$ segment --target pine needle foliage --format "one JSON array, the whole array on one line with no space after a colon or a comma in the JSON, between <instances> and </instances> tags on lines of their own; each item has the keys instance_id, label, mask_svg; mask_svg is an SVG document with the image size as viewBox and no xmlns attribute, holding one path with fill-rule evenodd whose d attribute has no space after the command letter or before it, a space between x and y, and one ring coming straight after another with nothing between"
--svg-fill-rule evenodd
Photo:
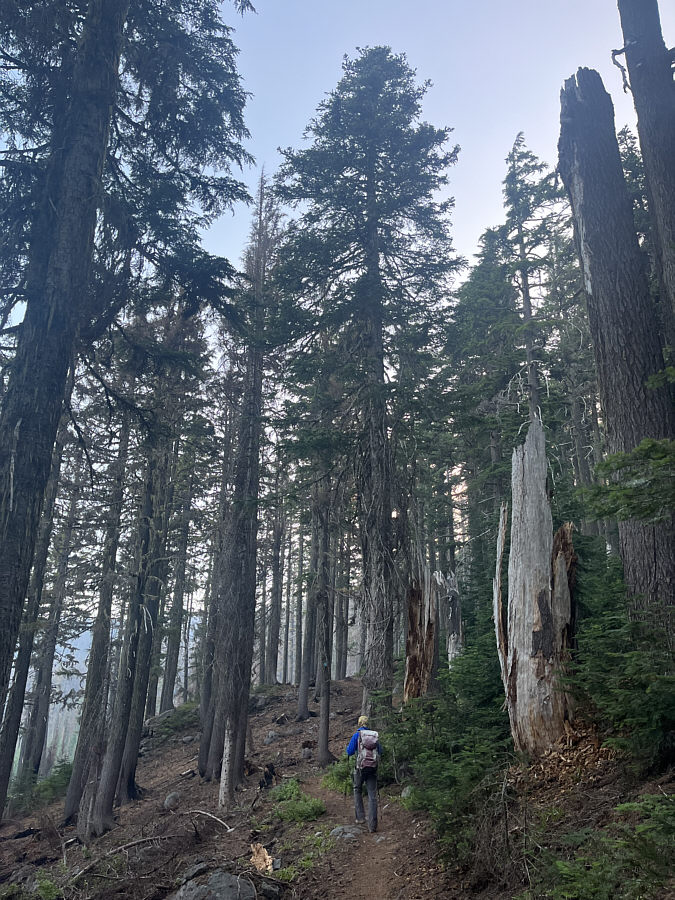
<instances>
[{"instance_id":1,"label":"pine needle foliage","mask_svg":"<svg viewBox=\"0 0 675 900\"><path fill-rule=\"evenodd\" d=\"M503 695L494 646L494 637L488 617L485 613L479 617L474 634L469 636L466 649L453 663L451 670L440 673L438 696L408 703L384 738L384 747L392 747L392 764L397 780L411 781L413 789L409 802L414 806L428 811L444 846L456 862L468 861L472 853L478 821L476 813L484 795L510 757L510 743L508 719L503 709Z\"/></svg>"},{"instance_id":2,"label":"pine needle foliage","mask_svg":"<svg viewBox=\"0 0 675 900\"><path fill-rule=\"evenodd\" d=\"M574 671L568 683L583 704L591 708L607 736L607 742L628 753L637 769L658 768L673 760L675 749L675 665L662 631L647 618L637 621L630 619L618 560L606 556L604 548L599 541L578 536L578 600L580 616Z\"/></svg>"},{"instance_id":3,"label":"pine needle foliage","mask_svg":"<svg viewBox=\"0 0 675 900\"><path fill-rule=\"evenodd\" d=\"M531 888L518 896L516 900L610 900L654 900L665 896L664 887L671 872L672 843L675 836L675 799L670 796L647 795L636 802L622 804L616 808L620 820L599 831L588 830L566 835L573 852L569 859L562 859L545 851L536 861L534 882Z\"/></svg>"}]
</instances>

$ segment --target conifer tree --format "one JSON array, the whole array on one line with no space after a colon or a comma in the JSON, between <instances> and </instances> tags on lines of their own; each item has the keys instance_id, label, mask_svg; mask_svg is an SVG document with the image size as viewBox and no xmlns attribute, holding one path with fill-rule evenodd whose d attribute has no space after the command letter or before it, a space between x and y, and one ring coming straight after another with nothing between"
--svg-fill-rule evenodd
<instances>
[{"instance_id":1,"label":"conifer tree","mask_svg":"<svg viewBox=\"0 0 675 900\"><path fill-rule=\"evenodd\" d=\"M198 257L196 228L246 192L229 174L230 163L248 158L239 143L245 132L242 119L244 99L234 62L234 46L214 0L166 5L160 11L141 0L90 0L83 17L81 4L50 1L25 14L20 5L4 3L0 52L8 67L1 80L0 129L9 148L6 170L15 177L12 187L29 195L12 207L22 218L12 227L3 316L21 300L27 303L0 415L0 608L5 625L0 642L0 698L4 701L66 383L80 337L103 328L128 297L114 279L96 280L95 231L100 210L109 226L139 250L141 233L154 238L145 245L166 250L151 261L178 277ZM228 265L211 261L210 271L220 278L232 273ZM222 299L222 284L212 291L212 300ZM19 279L17 270L22 253L27 261ZM130 275L128 252L121 279ZM237 0L239 9L250 7L247 0ZM222 167L223 175L209 174L216 167Z\"/></svg>"},{"instance_id":2,"label":"conifer tree","mask_svg":"<svg viewBox=\"0 0 675 900\"><path fill-rule=\"evenodd\" d=\"M455 265L447 230L448 202L437 202L435 192L446 184L446 168L455 160L457 149L444 149L450 132L421 122L421 101L429 84L419 86L404 56L396 55L386 46L363 49L355 59L345 59L342 78L337 87L320 106L306 133L313 143L303 151L285 150L279 181L280 194L287 202L309 205L292 231L284 252L287 271L295 273L295 294L313 309L328 330L344 329L348 335L349 371L343 372L345 392L355 397L353 431L358 447L355 464L365 594L369 625L364 682L364 707L369 706L372 691L390 692L392 683L394 564L392 516L395 475L390 433L390 389L384 367L395 367L403 336L418 327L423 333L430 305L438 300Z\"/></svg>"}]
</instances>

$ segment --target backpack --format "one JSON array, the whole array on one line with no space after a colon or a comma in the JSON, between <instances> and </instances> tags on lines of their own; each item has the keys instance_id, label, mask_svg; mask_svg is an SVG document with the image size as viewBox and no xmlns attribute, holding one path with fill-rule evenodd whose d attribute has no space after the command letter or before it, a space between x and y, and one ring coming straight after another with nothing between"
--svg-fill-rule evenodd
<instances>
[{"instance_id":1,"label":"backpack","mask_svg":"<svg viewBox=\"0 0 675 900\"><path fill-rule=\"evenodd\" d=\"M371 730L363 729L359 731L357 758L356 759L356 769L368 769L374 771L377 769L379 757L378 746L379 735L377 731Z\"/></svg>"}]
</instances>

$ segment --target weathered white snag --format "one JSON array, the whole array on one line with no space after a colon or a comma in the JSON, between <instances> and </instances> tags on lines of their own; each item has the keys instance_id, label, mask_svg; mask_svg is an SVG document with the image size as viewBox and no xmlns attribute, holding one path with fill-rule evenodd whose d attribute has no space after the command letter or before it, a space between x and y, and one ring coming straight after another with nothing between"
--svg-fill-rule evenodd
<instances>
[{"instance_id":1,"label":"weathered white snag","mask_svg":"<svg viewBox=\"0 0 675 900\"><path fill-rule=\"evenodd\" d=\"M498 542L497 567L494 588L493 607L498 650L512 734L516 749L535 755L547 749L565 733L565 721L571 718L569 699L557 684L569 645L572 615L569 585L574 559L571 543L571 526L565 525L553 538L551 509L546 487L547 468L544 433L540 422L536 419L530 427L524 446L514 449L512 465L512 508L511 539L508 572L508 612L506 618L502 609L500 573L506 526L506 508L502 507Z\"/></svg>"},{"instance_id":2,"label":"weathered white snag","mask_svg":"<svg viewBox=\"0 0 675 900\"><path fill-rule=\"evenodd\" d=\"M457 573L451 571L446 578L439 571L434 574L437 584L439 595L443 598L442 602L447 605L447 652L448 666L452 665L453 660L462 652L464 644L464 633Z\"/></svg>"}]
</instances>

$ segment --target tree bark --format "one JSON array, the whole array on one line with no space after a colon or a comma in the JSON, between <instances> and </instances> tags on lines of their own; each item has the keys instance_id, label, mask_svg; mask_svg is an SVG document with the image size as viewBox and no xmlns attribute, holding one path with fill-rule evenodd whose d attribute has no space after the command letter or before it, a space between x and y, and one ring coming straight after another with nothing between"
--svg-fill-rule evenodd
<instances>
[{"instance_id":1,"label":"tree bark","mask_svg":"<svg viewBox=\"0 0 675 900\"><path fill-rule=\"evenodd\" d=\"M69 103L62 123L56 123L39 206L31 236L26 279L26 310L0 416L0 620L4 623L0 637L0 704L4 705L45 492L69 368L83 316L83 300L87 295L102 171L108 142L111 113L118 86L120 53L129 0L90 0L76 51Z\"/></svg>"},{"instance_id":2,"label":"tree bark","mask_svg":"<svg viewBox=\"0 0 675 900\"><path fill-rule=\"evenodd\" d=\"M91 776L81 799L78 817L78 834L88 842L92 834L99 836L114 826L113 805L116 793L128 730L134 690L139 639L144 625L144 612L143 603L146 593L150 559L152 523L157 482L157 455L151 451L147 467L139 519L137 570L136 582L128 603L122 656L106 748L100 767L98 783Z\"/></svg>"},{"instance_id":3,"label":"tree bark","mask_svg":"<svg viewBox=\"0 0 675 900\"><path fill-rule=\"evenodd\" d=\"M514 743L518 751L537 755L549 749L565 732L565 721L571 718L570 700L557 684L571 644L572 613L567 560L571 571L573 559L569 537L561 561L560 539L553 539L551 510L547 490L547 465L543 427L536 419L530 426L524 446L514 449L512 465L512 501L513 507L508 574L508 612L505 618L501 600L501 569L506 523L506 508L502 507L499 532L493 608L501 670Z\"/></svg>"},{"instance_id":4,"label":"tree bark","mask_svg":"<svg viewBox=\"0 0 675 900\"><path fill-rule=\"evenodd\" d=\"M672 70L673 56L663 40L657 0L617 0L623 33L625 55L638 122L638 131L648 188L650 212L654 225L662 273L661 281L668 295L662 298L663 320L666 341L671 353L675 353L675 163L675 84Z\"/></svg>"},{"instance_id":5,"label":"tree bark","mask_svg":"<svg viewBox=\"0 0 675 900\"><path fill-rule=\"evenodd\" d=\"M643 438L672 438L675 430L675 418L667 387L648 388L648 379L663 369L664 363L657 331L654 327L656 316L633 223L631 203L626 190L614 128L613 106L598 74L594 70L580 69L576 76L566 81L561 96L561 132L559 146L559 169L571 200L585 284L590 325L610 453L633 451ZM675 581L672 523L649 525L632 519L619 524L619 538L625 576L636 614L651 609L666 630L672 645L674 637L673 596Z\"/></svg>"},{"instance_id":6,"label":"tree bark","mask_svg":"<svg viewBox=\"0 0 675 900\"><path fill-rule=\"evenodd\" d=\"M157 697L161 667L162 648L165 632L166 606L169 572L168 538L171 520L174 510L174 495L176 471L179 457L179 440L173 439L171 450L167 451L170 461L164 478L165 484L162 500L161 516L156 528L160 536L157 549L158 555L157 561L154 565L155 577L158 593L158 609L154 626L152 630L152 641L148 680L145 704L145 718L155 717L157 710ZM175 428L175 423L170 427Z\"/></svg>"},{"instance_id":7,"label":"tree bark","mask_svg":"<svg viewBox=\"0 0 675 900\"><path fill-rule=\"evenodd\" d=\"M173 600L169 617L167 632L167 647L165 661L164 678L160 704L160 714L174 707L173 697L177 673L184 611L184 601L190 525L192 510L192 497L194 482L193 468L190 468L187 484L182 502L175 570Z\"/></svg>"},{"instance_id":8,"label":"tree bark","mask_svg":"<svg viewBox=\"0 0 675 900\"><path fill-rule=\"evenodd\" d=\"M52 591L48 622L40 647L39 662L34 693L34 704L32 709L28 728L24 737L25 747L23 753L24 767L21 777L37 778L39 772L46 740L53 679L53 668L61 618L66 597L68 569L73 543L73 533L81 491L80 474L80 453L79 448L73 467L73 480L66 518L61 532L55 540L56 570Z\"/></svg>"},{"instance_id":9,"label":"tree bark","mask_svg":"<svg viewBox=\"0 0 675 900\"><path fill-rule=\"evenodd\" d=\"M304 534L301 526L299 527L298 540L298 562L295 616L295 636L294 679L294 683L300 685L302 667L302 629L303 613L304 561Z\"/></svg>"},{"instance_id":10,"label":"tree bark","mask_svg":"<svg viewBox=\"0 0 675 900\"><path fill-rule=\"evenodd\" d=\"M0 739L0 811L4 810L18 738L35 635L35 628L39 614L54 519L54 511L59 485L63 451L67 435L68 417L63 414L52 457L52 466L45 496L40 529L36 545L36 551L28 594L28 600L24 616L14 668L14 679L5 712Z\"/></svg>"},{"instance_id":11,"label":"tree bark","mask_svg":"<svg viewBox=\"0 0 675 900\"><path fill-rule=\"evenodd\" d=\"M350 534L347 534L345 544L345 555L343 561L343 575L342 636L338 661L338 672L337 676L340 681L346 679L348 656L349 632L350 600L351 592L351 545Z\"/></svg>"},{"instance_id":12,"label":"tree bark","mask_svg":"<svg viewBox=\"0 0 675 900\"><path fill-rule=\"evenodd\" d=\"M269 624L267 638L266 661L265 666L266 684L276 684L278 680L278 665L282 599L283 577L283 553L285 526L285 520L282 500L278 497L274 517L272 531L271 554L272 584L271 582ZM279 470L275 482L275 489L278 496L280 488Z\"/></svg>"},{"instance_id":13,"label":"tree bark","mask_svg":"<svg viewBox=\"0 0 675 900\"><path fill-rule=\"evenodd\" d=\"M385 393L382 294L374 159L368 165L366 228L366 271L363 302L362 334L364 375L366 388L362 425L363 431L362 445L357 467L357 485L360 508L360 527L364 582L364 597L368 620L368 632L366 641L362 709L367 713L371 712L373 692L379 693L378 704L389 707L393 678L393 599L392 468L391 450L388 434L388 419Z\"/></svg>"},{"instance_id":14,"label":"tree bark","mask_svg":"<svg viewBox=\"0 0 675 900\"><path fill-rule=\"evenodd\" d=\"M456 571L450 571L444 582L445 601L448 609L446 640L446 646L448 665L451 666L453 662L462 652L464 645L464 632L461 602Z\"/></svg>"},{"instance_id":15,"label":"tree bark","mask_svg":"<svg viewBox=\"0 0 675 900\"><path fill-rule=\"evenodd\" d=\"M305 627L304 642L302 650L302 668L298 691L298 709L297 718L300 722L309 718L309 691L311 676L315 653L315 638L317 618L317 593L319 554L319 523L313 504L310 567L305 616Z\"/></svg>"},{"instance_id":16,"label":"tree bark","mask_svg":"<svg viewBox=\"0 0 675 900\"><path fill-rule=\"evenodd\" d=\"M330 717L331 651L332 619L330 611L330 585L331 508L332 496L330 476L323 475L314 494L319 532L319 554L316 599L318 626L318 640L320 659L317 674L317 684L320 688L320 714L318 735L317 758L319 765L326 766L336 761L328 746Z\"/></svg>"},{"instance_id":17,"label":"tree bark","mask_svg":"<svg viewBox=\"0 0 675 900\"><path fill-rule=\"evenodd\" d=\"M92 643L88 661L86 684L77 743L74 756L72 772L67 791L64 812L64 822L70 822L77 812L84 788L91 771L95 771L95 760L100 753L103 737L107 702L106 673L109 661L111 616L116 577L117 553L119 544L124 494L124 485L130 433L129 413L125 411L122 416L117 457L110 463L109 472L111 486L101 564L101 579L97 612L92 633Z\"/></svg>"},{"instance_id":18,"label":"tree bark","mask_svg":"<svg viewBox=\"0 0 675 900\"><path fill-rule=\"evenodd\" d=\"M145 562L146 572L141 600L143 613L141 629L137 645L134 682L125 744L121 763L117 794L117 802L124 803L138 798L140 793L135 778L144 718L161 594L163 590L166 577L166 550L169 515L170 480L170 449L161 444L150 452L157 456L157 461L153 469L153 513L150 523L150 539L147 558Z\"/></svg>"},{"instance_id":19,"label":"tree bark","mask_svg":"<svg viewBox=\"0 0 675 900\"><path fill-rule=\"evenodd\" d=\"M290 634L291 600L292 576L293 569L292 562L292 526L289 522L286 552L287 564L284 619L283 661L282 666L282 683L286 685L289 681L289 644Z\"/></svg>"},{"instance_id":20,"label":"tree bark","mask_svg":"<svg viewBox=\"0 0 675 900\"><path fill-rule=\"evenodd\" d=\"M432 587L432 576L428 566L421 556L421 548L417 548L418 558L416 567L419 571L408 591L408 624L406 646L406 666L404 686L404 703L410 699L424 696L428 691L433 672L436 641L436 628L437 596Z\"/></svg>"}]
</instances>

